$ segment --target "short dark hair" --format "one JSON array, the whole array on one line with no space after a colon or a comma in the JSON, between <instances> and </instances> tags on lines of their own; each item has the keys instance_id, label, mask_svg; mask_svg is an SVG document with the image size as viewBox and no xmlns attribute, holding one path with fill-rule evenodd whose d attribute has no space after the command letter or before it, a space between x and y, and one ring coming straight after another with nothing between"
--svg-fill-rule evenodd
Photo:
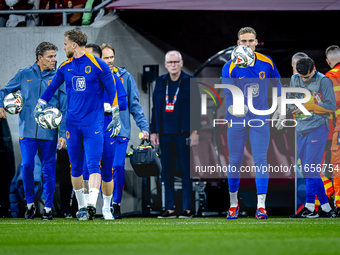
<instances>
[{"instance_id":1,"label":"short dark hair","mask_svg":"<svg viewBox=\"0 0 340 255\"><path fill-rule=\"evenodd\" d=\"M298 52L292 56L292 60L299 60L299 59L308 57L308 55L306 53L302 52Z\"/></svg>"},{"instance_id":2,"label":"short dark hair","mask_svg":"<svg viewBox=\"0 0 340 255\"><path fill-rule=\"evenodd\" d=\"M296 66L297 72L302 75L306 75L313 71L315 65L314 61L310 58L309 57L305 57L298 60Z\"/></svg>"},{"instance_id":3,"label":"short dark hair","mask_svg":"<svg viewBox=\"0 0 340 255\"><path fill-rule=\"evenodd\" d=\"M110 43L104 43L100 45L100 47L102 50L106 48L108 48L112 50L114 55L115 55L115 50L112 44Z\"/></svg>"},{"instance_id":4,"label":"short dark hair","mask_svg":"<svg viewBox=\"0 0 340 255\"><path fill-rule=\"evenodd\" d=\"M57 51L58 49L59 48L55 45L51 43L47 42L43 42L39 44L36 49L36 59L38 62L38 57L39 55L44 56L46 52L46 51L50 50L54 50Z\"/></svg>"},{"instance_id":5,"label":"short dark hair","mask_svg":"<svg viewBox=\"0 0 340 255\"><path fill-rule=\"evenodd\" d=\"M79 30L75 29L64 32L64 36L66 37L71 41L77 43L80 47L84 47L87 43L87 38L86 34Z\"/></svg>"},{"instance_id":6,"label":"short dark hair","mask_svg":"<svg viewBox=\"0 0 340 255\"><path fill-rule=\"evenodd\" d=\"M92 44L88 44L84 47L87 48L92 48L93 53L94 53L98 54L101 59L102 57L102 51L99 45L91 43Z\"/></svg>"}]
</instances>

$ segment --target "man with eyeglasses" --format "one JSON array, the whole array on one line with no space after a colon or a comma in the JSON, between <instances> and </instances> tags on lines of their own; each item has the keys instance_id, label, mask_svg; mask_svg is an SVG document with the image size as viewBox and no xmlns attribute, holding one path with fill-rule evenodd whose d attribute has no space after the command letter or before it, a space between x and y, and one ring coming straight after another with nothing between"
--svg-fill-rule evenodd
<instances>
[{"instance_id":1,"label":"man with eyeglasses","mask_svg":"<svg viewBox=\"0 0 340 255\"><path fill-rule=\"evenodd\" d=\"M194 107L190 99L190 90L197 95L194 99L200 100L198 88L193 76L187 74L181 70L183 66L183 61L180 52L176 51L169 51L165 56L165 67L169 72L157 78L155 88L153 94L153 105L151 122L150 126L151 142L155 145L160 145L162 156L161 160L162 166L162 177L165 187L165 201L166 211L158 218L177 218L174 208L174 184L175 158L177 154L182 174L182 199L183 211L178 218L191 218L193 214L192 187L192 182L190 178L190 146L197 146L199 137L198 132L200 119L198 107Z\"/></svg>"},{"instance_id":2,"label":"man with eyeglasses","mask_svg":"<svg viewBox=\"0 0 340 255\"><path fill-rule=\"evenodd\" d=\"M311 94L310 100L303 105L311 114L305 116L299 108L292 112L296 117L297 124L296 128L297 132L297 141L298 155L301 161L302 171L306 180L306 200L305 207L298 213L289 217L294 218L306 218L331 217L331 209L320 174L321 164L329 132L327 125L329 116L336 108L336 104L332 81L323 74L317 71L313 59L306 57L297 61L296 68L297 74L292 75L290 87L301 87L309 90ZM320 200L321 208L318 213L314 210L315 196ZM304 94L299 94L299 97L304 97Z\"/></svg>"}]
</instances>

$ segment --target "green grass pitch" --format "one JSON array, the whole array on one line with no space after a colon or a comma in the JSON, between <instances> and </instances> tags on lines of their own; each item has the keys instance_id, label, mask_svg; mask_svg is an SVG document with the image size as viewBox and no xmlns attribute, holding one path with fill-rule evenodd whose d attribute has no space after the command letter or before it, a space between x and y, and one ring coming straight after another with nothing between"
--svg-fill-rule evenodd
<instances>
[{"instance_id":1,"label":"green grass pitch","mask_svg":"<svg viewBox=\"0 0 340 255\"><path fill-rule=\"evenodd\" d=\"M229 221L221 217L214 218L195 218L187 220L173 219L138 218L125 218L121 220L104 221L97 218L93 221L78 222L74 219L66 219L56 218L51 221L43 221L39 218L29 221L22 219L0 219L0 255L15 254L59 255L110 254L124 255L133 254L155 254L159 255L170 254L176 255L183 254L259 254L263 255L288 254L308 255L317 254L340 254L340 219L303 219L271 218L267 220L256 220L252 217Z\"/></svg>"}]
</instances>

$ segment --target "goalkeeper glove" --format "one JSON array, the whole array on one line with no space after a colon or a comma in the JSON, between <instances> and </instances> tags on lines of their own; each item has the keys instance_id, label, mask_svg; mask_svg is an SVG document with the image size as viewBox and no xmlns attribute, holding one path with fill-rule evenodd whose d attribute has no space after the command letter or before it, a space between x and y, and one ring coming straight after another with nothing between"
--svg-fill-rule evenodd
<instances>
[{"instance_id":1,"label":"goalkeeper glove","mask_svg":"<svg viewBox=\"0 0 340 255\"><path fill-rule=\"evenodd\" d=\"M277 129L278 130L282 130L284 126L282 125L284 119L285 121L285 116L280 114L281 106L281 97L278 97L278 104L277 109L274 113L272 117L273 120L277 120L277 122L275 126Z\"/></svg>"},{"instance_id":2,"label":"goalkeeper glove","mask_svg":"<svg viewBox=\"0 0 340 255\"><path fill-rule=\"evenodd\" d=\"M236 116L237 117L243 117L247 114L248 110L248 109L247 105L244 105L244 114L236 115L238 114L233 114L233 105L230 105L228 108L228 112L232 115Z\"/></svg>"},{"instance_id":3,"label":"goalkeeper glove","mask_svg":"<svg viewBox=\"0 0 340 255\"><path fill-rule=\"evenodd\" d=\"M111 138L116 137L119 133L121 128L119 112L119 108L118 106L114 106L112 109L112 120L108 126L107 129L107 131L111 131L109 130L113 129L112 134L110 136Z\"/></svg>"},{"instance_id":4,"label":"goalkeeper glove","mask_svg":"<svg viewBox=\"0 0 340 255\"><path fill-rule=\"evenodd\" d=\"M43 108L46 104L46 103L39 99L37 104L35 108L34 109L33 113L35 118L35 120L39 126L45 129L47 128L41 123L45 121L44 116Z\"/></svg>"},{"instance_id":5,"label":"goalkeeper glove","mask_svg":"<svg viewBox=\"0 0 340 255\"><path fill-rule=\"evenodd\" d=\"M43 107L47 104L39 99L37 104L35 108L34 109L33 113L36 119L37 118L38 120L38 117L42 114L44 114L43 109Z\"/></svg>"}]
</instances>

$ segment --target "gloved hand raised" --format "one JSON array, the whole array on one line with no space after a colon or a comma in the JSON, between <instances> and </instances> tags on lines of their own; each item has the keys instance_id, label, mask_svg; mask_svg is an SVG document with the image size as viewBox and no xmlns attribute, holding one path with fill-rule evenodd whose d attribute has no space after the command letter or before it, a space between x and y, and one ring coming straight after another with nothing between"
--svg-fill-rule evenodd
<instances>
[{"instance_id":1,"label":"gloved hand raised","mask_svg":"<svg viewBox=\"0 0 340 255\"><path fill-rule=\"evenodd\" d=\"M116 137L119 133L121 128L119 112L119 107L117 106L113 106L112 109L112 120L108 126L107 129L107 131L109 131L113 129L112 134L110 136L111 138Z\"/></svg>"},{"instance_id":2,"label":"gloved hand raised","mask_svg":"<svg viewBox=\"0 0 340 255\"><path fill-rule=\"evenodd\" d=\"M273 120L277 120L277 122L275 126L277 129L278 130L282 130L284 126L283 127L282 122L286 119L285 115L281 115L281 97L278 97L278 104L277 109L274 113L272 117Z\"/></svg>"}]
</instances>

